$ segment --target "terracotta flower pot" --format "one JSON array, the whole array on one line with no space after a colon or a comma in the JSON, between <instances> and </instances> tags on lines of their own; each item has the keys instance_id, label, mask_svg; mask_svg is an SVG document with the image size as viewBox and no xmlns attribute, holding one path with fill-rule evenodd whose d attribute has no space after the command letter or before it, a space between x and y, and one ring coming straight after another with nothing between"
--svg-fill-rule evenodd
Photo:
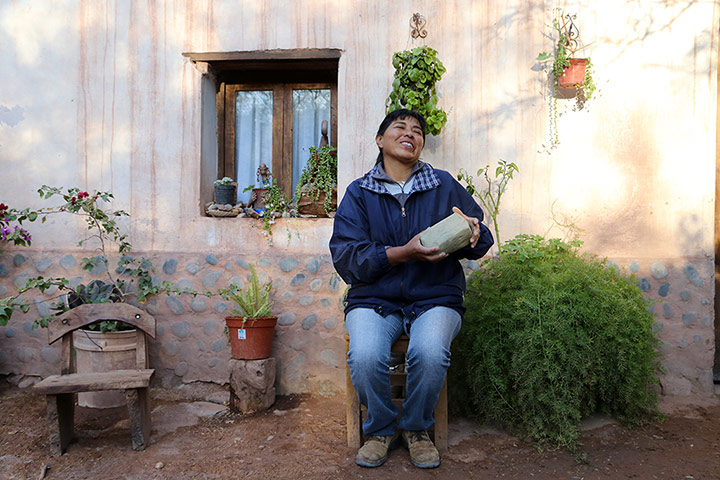
<instances>
[{"instance_id":1,"label":"terracotta flower pot","mask_svg":"<svg viewBox=\"0 0 720 480\"><path fill-rule=\"evenodd\" d=\"M326 195L325 192L320 192L318 199L314 200L311 193L304 188L301 192L301 195L297 202L297 207L298 213L305 215L313 215L319 217L326 217L329 215L325 212L324 203ZM337 203L337 188L335 187L332 191L332 204L336 209Z\"/></svg>"},{"instance_id":2,"label":"terracotta flower pot","mask_svg":"<svg viewBox=\"0 0 720 480\"><path fill-rule=\"evenodd\" d=\"M558 78L558 87L563 88L572 89L580 87L584 83L587 59L580 59L573 58L569 59L570 65L564 69L563 75Z\"/></svg>"},{"instance_id":3,"label":"terracotta flower pot","mask_svg":"<svg viewBox=\"0 0 720 480\"><path fill-rule=\"evenodd\" d=\"M245 320L241 317L227 317L225 318L229 333L231 345L231 354L233 359L254 360L268 358L270 355L274 333L274 328L277 322L277 317L249 318Z\"/></svg>"},{"instance_id":4,"label":"terracotta flower pot","mask_svg":"<svg viewBox=\"0 0 720 480\"><path fill-rule=\"evenodd\" d=\"M264 196L268 189L266 188L255 188L251 191L253 192L254 200L250 206L255 209L265 209Z\"/></svg>"}]
</instances>

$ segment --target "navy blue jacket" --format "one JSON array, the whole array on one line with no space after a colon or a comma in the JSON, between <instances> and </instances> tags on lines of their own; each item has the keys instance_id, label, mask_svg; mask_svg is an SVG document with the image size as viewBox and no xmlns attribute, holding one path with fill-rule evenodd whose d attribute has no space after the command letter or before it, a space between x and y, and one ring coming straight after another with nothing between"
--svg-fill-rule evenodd
<instances>
[{"instance_id":1,"label":"navy blue jacket","mask_svg":"<svg viewBox=\"0 0 720 480\"><path fill-rule=\"evenodd\" d=\"M474 248L466 247L437 262L411 261L392 267L385 251L387 247L402 246L417 234L451 214L453 205L459 207L466 215L483 220L483 211L469 193L446 171L433 169L429 164L423 164L417 174L404 206L373 176L378 174L378 165L369 172L349 185L334 217L334 230L329 245L336 270L343 280L350 285L345 312L358 307L372 308L385 316L400 309L408 316L417 316L434 306L447 306L464 315L463 299L465 288L465 278L459 258L476 259L482 257L494 243L489 229L482 223L480 239Z\"/></svg>"}]
</instances>

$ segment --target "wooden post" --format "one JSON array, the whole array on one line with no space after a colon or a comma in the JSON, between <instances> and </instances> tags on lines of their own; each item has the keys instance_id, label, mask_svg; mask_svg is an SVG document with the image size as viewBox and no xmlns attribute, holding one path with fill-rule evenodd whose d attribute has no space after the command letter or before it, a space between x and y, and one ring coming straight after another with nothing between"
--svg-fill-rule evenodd
<instances>
[{"instance_id":1,"label":"wooden post","mask_svg":"<svg viewBox=\"0 0 720 480\"><path fill-rule=\"evenodd\" d=\"M125 390L125 394L127 402L130 423L132 444L134 450L144 450L149 443L151 426L149 388L138 388L136 389L129 389Z\"/></svg>"},{"instance_id":2,"label":"wooden post","mask_svg":"<svg viewBox=\"0 0 720 480\"><path fill-rule=\"evenodd\" d=\"M65 451L73 436L74 412L75 394L71 393L64 393L66 394L46 395L47 405L47 415L49 434L49 443L51 456L60 456Z\"/></svg>"},{"instance_id":3,"label":"wooden post","mask_svg":"<svg viewBox=\"0 0 720 480\"><path fill-rule=\"evenodd\" d=\"M448 417L447 394L447 376L440 392L439 398L434 411L435 422L434 427L434 441L436 448L440 451L445 451L448 447Z\"/></svg>"}]
</instances>

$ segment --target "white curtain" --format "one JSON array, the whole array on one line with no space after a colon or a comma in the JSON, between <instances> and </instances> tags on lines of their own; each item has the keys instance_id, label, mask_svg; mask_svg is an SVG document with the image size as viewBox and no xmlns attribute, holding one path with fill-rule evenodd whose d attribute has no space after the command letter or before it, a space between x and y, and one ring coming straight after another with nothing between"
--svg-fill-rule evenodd
<instances>
[{"instance_id":1,"label":"white curtain","mask_svg":"<svg viewBox=\"0 0 720 480\"><path fill-rule=\"evenodd\" d=\"M272 163L273 91L238 91L236 98L236 157L235 161L238 187L238 201L248 202L251 192L242 192L247 186L259 183L256 179L256 172L260 163L265 163L272 171Z\"/></svg>"},{"instance_id":2,"label":"white curtain","mask_svg":"<svg viewBox=\"0 0 720 480\"><path fill-rule=\"evenodd\" d=\"M330 89L314 89L312 90L293 90L293 175L292 190L294 194L301 173L309 157L309 147L319 145L321 138L321 125L323 120L327 120L330 125ZM328 126L328 138L331 130Z\"/></svg>"}]
</instances>

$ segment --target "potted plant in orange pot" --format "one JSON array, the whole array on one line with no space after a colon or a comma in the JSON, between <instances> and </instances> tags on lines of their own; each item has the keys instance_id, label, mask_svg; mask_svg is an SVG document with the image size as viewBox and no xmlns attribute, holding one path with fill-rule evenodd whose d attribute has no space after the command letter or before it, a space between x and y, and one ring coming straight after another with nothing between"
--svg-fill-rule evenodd
<instances>
[{"instance_id":1,"label":"potted plant in orange pot","mask_svg":"<svg viewBox=\"0 0 720 480\"><path fill-rule=\"evenodd\" d=\"M237 305L237 309L230 310L230 315L225 318L230 341L232 358L246 360L257 360L266 358L270 356L277 316L273 316L271 308L273 304L270 299L271 283L267 282L261 286L255 267L250 265L251 273L247 287L243 290L234 285L227 289L219 290L220 295L224 298L232 301Z\"/></svg>"}]
</instances>

